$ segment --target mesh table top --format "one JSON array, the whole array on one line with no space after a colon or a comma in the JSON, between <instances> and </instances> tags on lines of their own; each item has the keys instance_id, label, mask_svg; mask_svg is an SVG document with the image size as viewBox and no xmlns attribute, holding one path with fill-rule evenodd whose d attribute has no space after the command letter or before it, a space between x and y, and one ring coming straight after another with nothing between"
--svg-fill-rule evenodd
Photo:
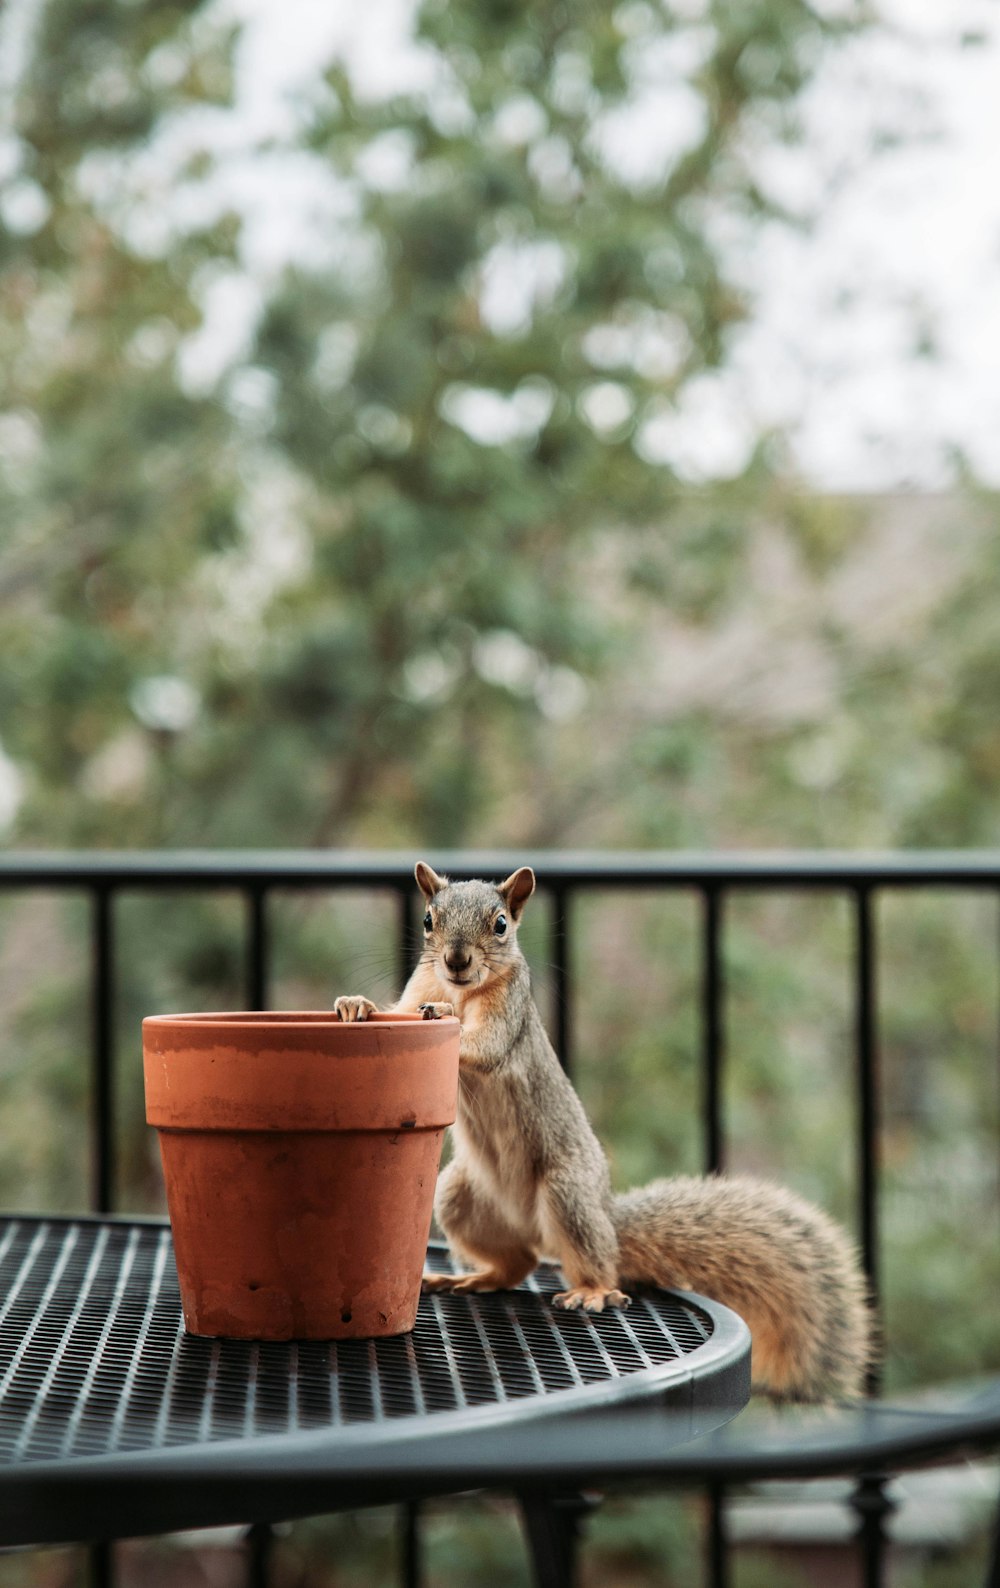
<instances>
[{"instance_id":1,"label":"mesh table top","mask_svg":"<svg viewBox=\"0 0 1000 1588\"><path fill-rule=\"evenodd\" d=\"M415 1428L437 1432L511 1416L598 1411L653 1396L658 1405L690 1401L692 1381L721 1374L727 1398L745 1399L747 1332L733 1315L703 1299L653 1290L636 1295L631 1309L596 1315L555 1310L549 1298L563 1285L558 1269L544 1265L518 1290L485 1296L424 1296L413 1334L378 1340L270 1343L201 1339L184 1334L170 1228L163 1222L7 1216L0 1219L0 1491L15 1475L138 1470L146 1459L193 1452L276 1452L273 1441L322 1434L328 1446L412 1436ZM438 1270L451 1265L445 1248L432 1244L427 1261Z\"/></svg>"}]
</instances>

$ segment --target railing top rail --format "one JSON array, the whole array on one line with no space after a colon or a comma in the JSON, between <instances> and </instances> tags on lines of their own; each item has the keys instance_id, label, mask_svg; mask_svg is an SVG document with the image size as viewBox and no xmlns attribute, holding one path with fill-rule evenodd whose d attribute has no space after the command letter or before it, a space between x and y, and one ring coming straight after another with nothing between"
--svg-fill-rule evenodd
<instances>
[{"instance_id":1,"label":"railing top rail","mask_svg":"<svg viewBox=\"0 0 1000 1588\"><path fill-rule=\"evenodd\" d=\"M410 883L417 858L426 858L447 875L501 877L520 864L531 864L544 884L626 888L688 887L765 888L961 887L1000 886L1000 850L824 851L720 851L709 853L675 851L439 850L429 848L419 851L314 850L8 851L0 853L0 887L21 886L147 888L247 885L302 887L398 887Z\"/></svg>"}]
</instances>

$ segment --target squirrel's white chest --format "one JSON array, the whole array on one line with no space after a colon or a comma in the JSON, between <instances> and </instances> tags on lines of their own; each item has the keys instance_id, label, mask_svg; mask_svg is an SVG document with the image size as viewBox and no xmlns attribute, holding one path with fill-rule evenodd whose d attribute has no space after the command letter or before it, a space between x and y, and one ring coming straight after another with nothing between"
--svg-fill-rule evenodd
<instances>
[{"instance_id":1,"label":"squirrel's white chest","mask_svg":"<svg viewBox=\"0 0 1000 1588\"><path fill-rule=\"evenodd\" d=\"M492 1095L487 1108L477 1089L463 1088L453 1132L456 1153L460 1155L468 1173L497 1206L504 1210L511 1221L517 1223L526 1238L537 1239L538 1223L536 1208L538 1194L537 1171L517 1110L502 1096Z\"/></svg>"}]
</instances>

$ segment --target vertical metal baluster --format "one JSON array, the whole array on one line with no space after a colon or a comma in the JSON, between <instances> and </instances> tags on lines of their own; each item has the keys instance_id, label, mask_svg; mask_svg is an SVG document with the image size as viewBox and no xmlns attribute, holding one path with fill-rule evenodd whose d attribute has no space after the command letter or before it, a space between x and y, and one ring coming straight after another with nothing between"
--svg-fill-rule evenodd
<instances>
[{"instance_id":1,"label":"vertical metal baluster","mask_svg":"<svg viewBox=\"0 0 1000 1588\"><path fill-rule=\"evenodd\" d=\"M723 1009L724 988L722 955L723 895L717 887L707 886L702 891L702 1058L703 1080L703 1147L706 1172L715 1174L723 1168L725 1154L722 1086L725 1036Z\"/></svg>"},{"instance_id":2,"label":"vertical metal baluster","mask_svg":"<svg viewBox=\"0 0 1000 1588\"><path fill-rule=\"evenodd\" d=\"M859 1238L864 1267L873 1299L877 1299L879 1288L878 1175L877 1021L876 998L876 949L872 889L860 885L855 892L855 1001L857 1112L857 1165L859 1196ZM875 1393L878 1387L877 1377L872 1375L868 1393Z\"/></svg>"},{"instance_id":3,"label":"vertical metal baluster","mask_svg":"<svg viewBox=\"0 0 1000 1588\"><path fill-rule=\"evenodd\" d=\"M396 951L397 967L397 996L403 991L417 962L422 933L416 914L419 903L422 917L423 907L414 885L400 884L395 891L397 910ZM400 1543L400 1588L420 1588L422 1579L421 1507L417 1500L401 1504L398 1510L398 1523Z\"/></svg>"},{"instance_id":4,"label":"vertical metal baluster","mask_svg":"<svg viewBox=\"0 0 1000 1588\"><path fill-rule=\"evenodd\" d=\"M90 1155L91 1209L98 1214L110 1213L114 1199L114 945L112 892L109 886L97 886L91 894L91 1087ZM87 1553L87 1577L89 1588L113 1588L115 1577L114 1545L108 1541L89 1545Z\"/></svg>"},{"instance_id":5,"label":"vertical metal baluster","mask_svg":"<svg viewBox=\"0 0 1000 1588\"><path fill-rule=\"evenodd\" d=\"M706 1173L717 1173L723 1169L725 1151L723 1100L724 1021L723 1010L724 986L722 947L724 894L717 887L706 886L702 894L702 1015L703 1125L703 1150ZM727 1588L730 1576L724 1486L714 1485L708 1489L707 1548L707 1569L711 1588Z\"/></svg>"},{"instance_id":6,"label":"vertical metal baluster","mask_svg":"<svg viewBox=\"0 0 1000 1588\"><path fill-rule=\"evenodd\" d=\"M554 1027L556 1054L567 1073L572 1074L571 977L571 943L567 889L556 885L552 890L552 918L550 934L551 961L553 981Z\"/></svg>"},{"instance_id":7,"label":"vertical metal baluster","mask_svg":"<svg viewBox=\"0 0 1000 1588\"><path fill-rule=\"evenodd\" d=\"M245 979L247 1008L251 1010L263 1010L268 1007L269 987L268 962L268 932L266 888L262 885L248 887L245 892L247 919L247 940L245 970Z\"/></svg>"},{"instance_id":8,"label":"vertical metal baluster","mask_svg":"<svg viewBox=\"0 0 1000 1588\"><path fill-rule=\"evenodd\" d=\"M246 925L245 992L247 1009L266 1010L269 1004L269 952L267 906L267 888L262 884L254 884L245 888ZM247 1557L247 1577L249 1588L267 1588L270 1580L274 1535L269 1522L254 1523L245 1534Z\"/></svg>"},{"instance_id":9,"label":"vertical metal baluster","mask_svg":"<svg viewBox=\"0 0 1000 1588\"><path fill-rule=\"evenodd\" d=\"M415 916L418 896L414 885L399 885L395 891L397 907L396 958L397 963L396 986L396 998L403 991L416 965L422 934Z\"/></svg>"},{"instance_id":10,"label":"vertical metal baluster","mask_svg":"<svg viewBox=\"0 0 1000 1588\"><path fill-rule=\"evenodd\" d=\"M92 1032L91 1074L91 1209L100 1214L111 1212L114 1200L114 946L112 896L110 888L98 886L93 890L91 922L91 1000Z\"/></svg>"},{"instance_id":11,"label":"vertical metal baluster","mask_svg":"<svg viewBox=\"0 0 1000 1588\"><path fill-rule=\"evenodd\" d=\"M863 1262L874 1305L879 1293L879 1236L878 1213L879 1178L876 947L873 888L861 885L855 889L855 987L858 1182L859 1186L859 1237ZM860 1477L849 1502L859 1520L857 1536L864 1588L883 1588L887 1542L886 1521L895 1506L885 1493L885 1475L870 1472ZM880 1387L878 1370L871 1368L866 1385L867 1394L874 1396Z\"/></svg>"}]
</instances>

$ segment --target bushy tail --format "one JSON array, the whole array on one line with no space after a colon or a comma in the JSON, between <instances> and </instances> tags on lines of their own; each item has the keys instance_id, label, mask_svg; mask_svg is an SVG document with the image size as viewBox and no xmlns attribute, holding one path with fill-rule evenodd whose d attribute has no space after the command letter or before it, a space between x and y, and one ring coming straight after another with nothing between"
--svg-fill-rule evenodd
<instances>
[{"instance_id":1,"label":"bushy tail","mask_svg":"<svg viewBox=\"0 0 1000 1588\"><path fill-rule=\"evenodd\" d=\"M619 1241L621 1281L691 1289L727 1305L745 1319L752 1336L753 1387L781 1399L827 1401L860 1395L873 1353L872 1315L857 1255L844 1231L821 1210L779 1186L748 1177L668 1178L614 1197L611 1211Z\"/></svg>"}]
</instances>

